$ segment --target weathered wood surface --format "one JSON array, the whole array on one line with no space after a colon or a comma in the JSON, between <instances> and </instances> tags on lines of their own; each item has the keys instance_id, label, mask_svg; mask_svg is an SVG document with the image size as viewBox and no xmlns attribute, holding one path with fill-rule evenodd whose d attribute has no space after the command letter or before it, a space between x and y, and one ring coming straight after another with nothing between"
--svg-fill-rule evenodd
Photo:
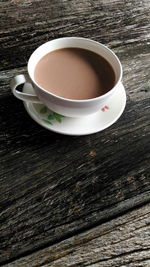
<instances>
[{"instance_id":1,"label":"weathered wood surface","mask_svg":"<svg viewBox=\"0 0 150 267\"><path fill-rule=\"evenodd\" d=\"M150 157L149 138L150 129L149 124L149 102L150 91L149 79L150 75L149 66L150 50L149 41L150 31L149 16L150 6L148 1L83 1L50 1L46 0L38 1L5 0L0 2L0 56L1 60L0 73L0 142L0 164L0 260L1 264L12 261L20 257L41 249L98 225L139 206L143 205L150 201L150 181L149 176L150 170L149 161ZM64 36L79 36L88 37L104 43L114 50L121 60L124 71L123 81L126 89L128 98L126 110L118 122L105 131L93 135L81 137L68 137L52 133L44 129L31 120L25 111L22 102L14 98L10 91L9 84L10 78L16 74L26 72L26 64L29 56L36 47L48 40ZM145 254L140 249L136 256Z\"/></svg>"},{"instance_id":2,"label":"weathered wood surface","mask_svg":"<svg viewBox=\"0 0 150 267\"><path fill-rule=\"evenodd\" d=\"M32 267L41 266L62 267L85 266L95 267L104 266L109 267L116 266L114 267L124 266L139 267L150 266L150 204L128 213L118 218L114 219L110 222L105 223L99 226L61 242L58 244L42 250L7 265L6 267L17 267L21 266L24 267L28 266Z\"/></svg>"}]
</instances>

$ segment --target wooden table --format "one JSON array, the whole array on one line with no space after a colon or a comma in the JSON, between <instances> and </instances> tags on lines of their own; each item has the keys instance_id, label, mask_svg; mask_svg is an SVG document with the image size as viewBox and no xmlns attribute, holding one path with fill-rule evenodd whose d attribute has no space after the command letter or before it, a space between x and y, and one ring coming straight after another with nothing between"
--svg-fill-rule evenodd
<instances>
[{"instance_id":1,"label":"wooden table","mask_svg":"<svg viewBox=\"0 0 150 267\"><path fill-rule=\"evenodd\" d=\"M1 116L0 127L0 213L0 264L8 266L50 266L54 267L77 266L89 266L93 267L104 266L150 266L150 230L149 226L150 218L150 181L149 177L150 169L149 107L150 49L150 4L148 0L134 0L130 1L120 0L85 0L68 1L64 0L0 0L0 112ZM18 100L12 95L9 85L10 80L14 75L26 72L26 66L29 56L38 46L46 41L65 36L78 36L87 37L103 43L113 50L121 60L124 72L123 81L127 94L127 105L125 111L117 123L104 131L91 135L79 137L64 136L50 132L37 124L27 115L22 102Z\"/></svg>"}]
</instances>

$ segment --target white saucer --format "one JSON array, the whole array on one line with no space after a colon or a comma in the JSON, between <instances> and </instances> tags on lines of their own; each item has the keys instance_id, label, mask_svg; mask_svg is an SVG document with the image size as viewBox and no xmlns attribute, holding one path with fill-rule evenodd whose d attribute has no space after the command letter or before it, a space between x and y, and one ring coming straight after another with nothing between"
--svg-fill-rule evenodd
<instances>
[{"instance_id":1,"label":"white saucer","mask_svg":"<svg viewBox=\"0 0 150 267\"><path fill-rule=\"evenodd\" d=\"M121 83L120 91L114 94L113 96L109 98L105 106L96 113L92 115L86 117L78 118L74 118L64 117L51 111L42 104L37 104L29 102L24 102L25 107L28 113L31 117L34 120L42 126L54 132L67 135L86 135L95 133L103 130L107 128L117 121L123 112L126 104L126 96L125 89Z\"/></svg>"}]
</instances>

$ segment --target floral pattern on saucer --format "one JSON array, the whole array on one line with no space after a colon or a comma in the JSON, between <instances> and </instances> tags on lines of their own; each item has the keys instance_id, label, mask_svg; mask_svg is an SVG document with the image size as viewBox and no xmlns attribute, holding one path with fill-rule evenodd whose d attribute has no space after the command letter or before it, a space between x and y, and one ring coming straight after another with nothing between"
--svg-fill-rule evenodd
<instances>
[{"instance_id":1,"label":"floral pattern on saucer","mask_svg":"<svg viewBox=\"0 0 150 267\"><path fill-rule=\"evenodd\" d=\"M44 121L44 122L52 125L53 123L53 121L58 121L56 122L61 123L62 121L62 119L64 116L55 112L50 111L46 106L42 106L42 107L39 111L40 113L45 115L47 116L41 119Z\"/></svg>"}]
</instances>

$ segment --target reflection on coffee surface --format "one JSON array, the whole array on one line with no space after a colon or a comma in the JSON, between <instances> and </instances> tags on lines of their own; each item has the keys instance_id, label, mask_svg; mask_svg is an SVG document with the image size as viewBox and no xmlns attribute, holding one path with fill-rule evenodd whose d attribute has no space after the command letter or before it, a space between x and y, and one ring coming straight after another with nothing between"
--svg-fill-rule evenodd
<instances>
[{"instance_id":1,"label":"reflection on coffee surface","mask_svg":"<svg viewBox=\"0 0 150 267\"><path fill-rule=\"evenodd\" d=\"M112 89L115 83L115 74L113 69L109 63L101 56L91 51L85 49L77 48L65 48L53 51L47 54L37 63L34 74L34 78L36 82L39 86L52 93L56 95L60 96L64 98L80 100L94 98L102 95Z\"/></svg>"}]
</instances>

